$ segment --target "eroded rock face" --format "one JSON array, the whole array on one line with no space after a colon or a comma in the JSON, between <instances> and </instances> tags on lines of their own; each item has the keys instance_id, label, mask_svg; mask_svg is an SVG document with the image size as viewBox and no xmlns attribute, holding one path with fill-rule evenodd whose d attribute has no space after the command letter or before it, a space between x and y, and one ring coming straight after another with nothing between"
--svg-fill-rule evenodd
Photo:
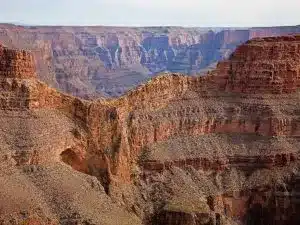
<instances>
[{"instance_id":1,"label":"eroded rock face","mask_svg":"<svg viewBox=\"0 0 300 225\"><path fill-rule=\"evenodd\" d=\"M216 70L206 77L187 77L176 74L157 77L120 98L108 101L100 101L92 103L90 110L93 114L89 121L97 145L104 150L109 179L108 193L126 204L137 206L148 215L154 214L154 225L158 221L165 224L236 224L297 224L295 214L298 208L297 182L299 160L299 130L298 117L299 97L298 93L299 49L299 35L290 37L255 39L238 48L228 61L219 64ZM129 200L133 198L128 192L121 194L113 187L122 183L134 182L135 203ZM198 223L198 215L206 215L207 220ZM96 124L99 117L102 124ZM203 205L210 206L208 211ZM148 222L147 216L143 218Z\"/></svg>"},{"instance_id":2,"label":"eroded rock face","mask_svg":"<svg viewBox=\"0 0 300 225\"><path fill-rule=\"evenodd\" d=\"M21 51L8 49L3 47L4 46L0 46L1 67L0 70L1 78L22 78L20 79L36 78L36 74L34 64L33 56L27 52L25 51Z\"/></svg>"},{"instance_id":3,"label":"eroded rock face","mask_svg":"<svg viewBox=\"0 0 300 225\"><path fill-rule=\"evenodd\" d=\"M0 224L120 224L142 224L136 216L113 203L111 199L106 195L103 186L96 178L86 175L88 168L84 160L87 150L87 142L88 130L84 123L89 103L80 100L60 93L37 80L34 68L33 56L27 52L0 47L0 78L1 82L0 91L0 121L1 125L0 134L0 140L1 144L0 153ZM111 216L121 218L115 221Z\"/></svg>"},{"instance_id":4,"label":"eroded rock face","mask_svg":"<svg viewBox=\"0 0 300 225\"><path fill-rule=\"evenodd\" d=\"M0 28L0 41L10 47L14 47L31 49L35 55L39 78L48 84L70 94L88 98L107 96L118 96L123 94L128 90L146 81L161 71L177 72L187 74L197 74L212 69L219 60L227 59L237 46L252 38L259 37L293 34L300 32L299 26L291 27L257 28L224 30L220 29L216 30L212 29L169 27L144 28L92 27L26 27L3 24Z\"/></svg>"},{"instance_id":5,"label":"eroded rock face","mask_svg":"<svg viewBox=\"0 0 300 225\"><path fill-rule=\"evenodd\" d=\"M2 98L0 139L4 144L1 150L0 173L9 178L5 189L0 191L0 196L6 196L15 184L14 178L24 186L16 186L16 190L31 189L29 196L18 196L25 204L15 206L15 199L8 199L9 205L0 207L5 209L4 218L14 215L24 208L28 211L33 207L29 200L35 192L44 197L33 201L42 209L42 217L63 223L71 222L97 224L117 224L115 217L121 218L123 224L173 224L186 225L263 224L298 225L299 201L299 127L300 97L298 88L300 36L254 39L239 47L227 61L219 63L216 70L203 77L189 77L179 74L160 75L117 99L88 101L62 94L33 78L25 79L12 75L8 78L3 77L3 94ZM90 39L91 46L96 43Z\"/></svg>"},{"instance_id":6,"label":"eroded rock face","mask_svg":"<svg viewBox=\"0 0 300 225\"><path fill-rule=\"evenodd\" d=\"M281 37L275 38L255 39L247 42L247 44L238 47L231 57L229 62L224 62L216 68L220 70L217 72L228 76L228 79L226 89L234 92L251 93L289 93L294 92L299 85L299 80L300 70L299 65L300 59L299 40L299 36L294 37ZM256 53L260 51L260 55Z\"/></svg>"}]
</instances>

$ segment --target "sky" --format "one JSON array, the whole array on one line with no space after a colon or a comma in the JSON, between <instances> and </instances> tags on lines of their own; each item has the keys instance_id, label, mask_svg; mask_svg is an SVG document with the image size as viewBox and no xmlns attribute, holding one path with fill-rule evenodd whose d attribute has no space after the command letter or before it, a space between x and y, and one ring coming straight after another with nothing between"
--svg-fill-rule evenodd
<instances>
[{"instance_id":1,"label":"sky","mask_svg":"<svg viewBox=\"0 0 300 225\"><path fill-rule=\"evenodd\" d=\"M300 0L0 0L0 23L18 23L32 25L94 25L117 26L174 26L207 27L225 27L275 26L284 25L296 25L300 24Z\"/></svg>"}]
</instances>

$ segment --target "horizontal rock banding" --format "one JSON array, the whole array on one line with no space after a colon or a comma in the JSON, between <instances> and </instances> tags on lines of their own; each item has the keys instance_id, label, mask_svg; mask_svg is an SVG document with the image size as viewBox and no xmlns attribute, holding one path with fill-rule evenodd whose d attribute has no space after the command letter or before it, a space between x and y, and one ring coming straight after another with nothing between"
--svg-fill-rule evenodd
<instances>
[{"instance_id":1,"label":"horizontal rock banding","mask_svg":"<svg viewBox=\"0 0 300 225\"><path fill-rule=\"evenodd\" d=\"M250 171L254 169L272 168L277 167L282 167L287 166L292 163L299 159L299 156L292 153L271 155L261 156L230 156L224 159L211 159L203 157L204 158L194 158L180 159L173 161L169 161L161 162L153 160L154 161L148 161L141 163L142 167L147 171L151 171L162 172L173 167L177 167L185 169L189 166L191 166L197 170L211 171L222 171L231 167Z\"/></svg>"},{"instance_id":2,"label":"horizontal rock banding","mask_svg":"<svg viewBox=\"0 0 300 225\"><path fill-rule=\"evenodd\" d=\"M118 96L123 94L132 87L144 82L155 74L164 71L194 74L203 73L214 68L217 61L228 57L237 46L252 38L300 33L300 26L282 27L230 29L166 27L146 27L142 28L110 27L97 26L87 27L41 26L18 26L7 24L0 24L0 41L8 46L31 49L35 54L39 78L52 86L57 87L66 92L74 95L90 98L102 96Z\"/></svg>"},{"instance_id":3,"label":"horizontal rock banding","mask_svg":"<svg viewBox=\"0 0 300 225\"><path fill-rule=\"evenodd\" d=\"M2 46L0 46L0 78L19 78L23 79L34 78L36 77L35 64L34 59L32 54L26 51L22 50L9 49Z\"/></svg>"},{"instance_id":4,"label":"horizontal rock banding","mask_svg":"<svg viewBox=\"0 0 300 225\"><path fill-rule=\"evenodd\" d=\"M299 46L299 38L295 36L285 38L257 39L242 45L227 62L220 63L215 71L204 77L189 77L178 74L166 74L158 77L117 99L90 101L86 101L62 94L29 76L33 68L31 62L23 53L2 53L4 70L11 69L12 73L5 73L0 78L0 105L4 120L2 126L5 134L2 138L16 150L12 157L18 166L51 164L57 166L58 161L68 164L74 169L97 177L105 187L105 191L110 194L121 185L133 185L143 180L135 180L137 176L152 176L157 179L145 179L146 184L135 188L142 188L144 202L157 205L156 201L147 200L147 195L156 197L163 203L170 199L159 192L176 193L176 184L181 187L187 181L186 189L180 189L177 197L184 195L190 186L188 182L199 180L199 186L193 186L199 195L226 196L229 192L236 193L262 187L267 188L271 195L275 193L274 198L278 197L271 187L278 181L286 182L287 190L296 190L298 181L294 178L295 184L290 182L297 173L300 129L300 97L298 92ZM246 216L252 205L245 205L251 200L251 196L227 197L231 205L223 204L219 212L211 206L211 212L221 213L222 219L238 214L239 218ZM203 209L191 207L198 212L185 213L195 222ZM158 188L158 192L147 192L152 181ZM56 140L48 137L57 125L60 131L55 134ZM181 218L185 205L174 206ZM139 207L131 205L129 201L121 204L127 204L138 214ZM172 213L165 212L166 223L172 220ZM205 179L215 190L201 189L206 184ZM266 201L254 197L253 204L261 204ZM193 176L188 179L179 180L180 175ZM45 149L40 146L46 142L51 146ZM272 209L281 210L281 206L274 204ZM159 183L165 176L169 176L163 184ZM244 210L237 210L240 201ZM151 156L142 156L149 151ZM39 141L35 142L34 137L38 137ZM27 65L27 69L18 69ZM5 124L9 120L13 125ZM288 207L297 207L296 203ZM16 113L15 109L23 109ZM51 121L46 120L51 115ZM121 199L125 199L122 192ZM63 135L58 135L61 130Z\"/></svg>"},{"instance_id":5,"label":"horizontal rock banding","mask_svg":"<svg viewBox=\"0 0 300 225\"><path fill-rule=\"evenodd\" d=\"M220 63L217 68L218 72L228 77L226 89L230 91L244 93L289 93L294 92L299 85L300 71L300 36L291 36L289 37L280 37L270 38L254 39L241 46L233 53L228 62Z\"/></svg>"}]
</instances>

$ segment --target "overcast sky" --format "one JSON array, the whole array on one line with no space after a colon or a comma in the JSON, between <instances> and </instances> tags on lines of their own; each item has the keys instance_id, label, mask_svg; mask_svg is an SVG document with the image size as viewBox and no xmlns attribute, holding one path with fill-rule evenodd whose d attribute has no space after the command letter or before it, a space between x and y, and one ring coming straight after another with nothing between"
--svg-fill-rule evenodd
<instances>
[{"instance_id":1,"label":"overcast sky","mask_svg":"<svg viewBox=\"0 0 300 225\"><path fill-rule=\"evenodd\" d=\"M169 25L186 26L216 27L225 26L264 26L287 25L295 25L300 24L300 0L0 0L0 22L15 22L28 24L43 25L106 25L139 26Z\"/></svg>"}]
</instances>

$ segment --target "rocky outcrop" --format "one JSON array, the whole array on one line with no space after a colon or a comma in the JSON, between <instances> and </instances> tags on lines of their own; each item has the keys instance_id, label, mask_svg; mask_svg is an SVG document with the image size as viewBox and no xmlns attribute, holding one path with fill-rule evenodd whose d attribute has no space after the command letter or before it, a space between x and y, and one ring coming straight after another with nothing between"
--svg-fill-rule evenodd
<instances>
[{"instance_id":1,"label":"rocky outcrop","mask_svg":"<svg viewBox=\"0 0 300 225\"><path fill-rule=\"evenodd\" d=\"M104 152L108 173L108 192L114 196L113 185L120 185L120 181L137 183L140 192L152 195L149 200L141 200L144 204L163 205L175 197L182 198L183 192L190 194L188 198L199 195L216 198L220 196L228 201L220 205L220 211L212 208L209 212L212 223L225 224L235 220L243 224L279 224L288 224L286 217L293 218L293 214L281 214L282 210L287 213L289 207L298 208L297 204L281 205L281 194L271 187L286 186L290 197L297 199L297 195L290 192L295 186L290 186L294 181L293 174L298 171L299 127L298 102L299 36L290 37L255 39L238 48L228 61L220 63L215 71L205 77L187 77L176 74L157 77L118 99L93 103L90 112L95 112L89 126L94 128L94 139ZM175 211L167 211L158 207L159 217L166 224L187 224L183 221L189 220L191 224L205 224L210 222L197 223L197 213L205 213L198 208L187 213L181 199ZM103 118L100 126L95 118ZM140 165L137 174L134 169L136 165ZM264 189L262 196L256 191ZM257 222L258 214L261 219ZM106 111L100 112L100 108Z\"/></svg>"},{"instance_id":2,"label":"rocky outcrop","mask_svg":"<svg viewBox=\"0 0 300 225\"><path fill-rule=\"evenodd\" d=\"M282 37L266 39L255 39L247 42L247 44L238 47L231 57L229 62L222 62L218 67L218 73L223 74L228 76L227 89L234 92L251 93L289 93L294 92L299 85L299 79L300 69L299 65L300 57L299 35L295 37ZM257 52L261 52L261 54L257 54Z\"/></svg>"},{"instance_id":3,"label":"rocky outcrop","mask_svg":"<svg viewBox=\"0 0 300 225\"><path fill-rule=\"evenodd\" d=\"M1 78L22 78L20 79L36 78L36 73L34 65L34 60L32 55L25 51L21 51L8 49L3 47L4 46L0 46L0 53L1 61L0 74Z\"/></svg>"},{"instance_id":4,"label":"rocky outcrop","mask_svg":"<svg viewBox=\"0 0 300 225\"><path fill-rule=\"evenodd\" d=\"M15 47L31 49L35 55L39 78L48 84L70 94L88 98L107 96L118 96L163 71L174 72L195 75L212 69L219 60L227 59L236 47L250 39L257 37L263 37L300 33L300 26L290 27L256 28L242 29L222 29L166 27L132 28L106 27L52 27L32 26L26 27L3 24L0 27L0 41L10 47Z\"/></svg>"},{"instance_id":5,"label":"rocky outcrop","mask_svg":"<svg viewBox=\"0 0 300 225\"><path fill-rule=\"evenodd\" d=\"M84 101L60 93L37 80L34 65L34 60L32 54L24 51L10 49L0 46L0 53L0 119L1 123L0 136L1 145L0 156L0 224L7 224L121 224L142 224L136 216L115 204L105 193L103 186L97 179L85 174L87 167L83 163L87 148L87 129L84 124L88 109L88 103ZM111 219L113 215L118 216L118 220Z\"/></svg>"}]
</instances>

